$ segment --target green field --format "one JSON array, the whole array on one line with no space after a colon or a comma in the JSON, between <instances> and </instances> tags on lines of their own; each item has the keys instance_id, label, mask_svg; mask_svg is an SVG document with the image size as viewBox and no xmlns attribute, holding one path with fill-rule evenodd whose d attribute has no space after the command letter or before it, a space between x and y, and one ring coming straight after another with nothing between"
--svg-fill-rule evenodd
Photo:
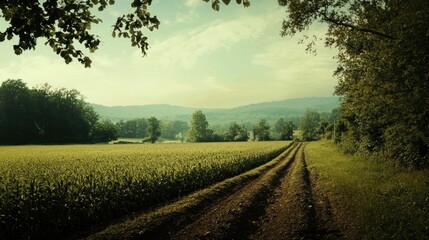
<instances>
[{"instance_id":1,"label":"green field","mask_svg":"<svg viewBox=\"0 0 429 240\"><path fill-rule=\"evenodd\" d=\"M290 142L244 142L238 143L161 144L111 145L20 146L0 146L0 239L21 238L41 239L62 236L97 225L127 214L143 210L164 202L171 200L256 167L274 158L289 146Z\"/></svg>"},{"instance_id":2,"label":"green field","mask_svg":"<svg viewBox=\"0 0 429 240\"><path fill-rule=\"evenodd\" d=\"M306 151L309 161L308 166L311 173L317 175L317 183L329 198L334 208L334 212L339 225L343 227L342 231L346 239L429 239L429 171L406 170L372 159L356 156L344 155L332 142L324 141L318 141L307 144Z\"/></svg>"}]
</instances>

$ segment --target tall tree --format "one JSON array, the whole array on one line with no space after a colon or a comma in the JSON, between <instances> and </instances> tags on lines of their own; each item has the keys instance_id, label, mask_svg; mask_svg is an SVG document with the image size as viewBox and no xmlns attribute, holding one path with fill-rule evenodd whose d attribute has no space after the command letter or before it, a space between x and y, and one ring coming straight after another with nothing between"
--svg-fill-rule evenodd
<instances>
[{"instance_id":1,"label":"tall tree","mask_svg":"<svg viewBox=\"0 0 429 240\"><path fill-rule=\"evenodd\" d=\"M289 140L293 139L293 134L295 126L293 122L291 121L286 122L283 118L279 118L276 122L273 129L278 135L280 140Z\"/></svg>"},{"instance_id":2,"label":"tall tree","mask_svg":"<svg viewBox=\"0 0 429 240\"><path fill-rule=\"evenodd\" d=\"M208 141L210 137L209 134L210 136L208 129L208 123L206 119L206 117L202 111L203 110L197 110L192 114L191 125L190 129L188 133L188 141L193 142L199 142Z\"/></svg>"},{"instance_id":3,"label":"tall tree","mask_svg":"<svg viewBox=\"0 0 429 240\"><path fill-rule=\"evenodd\" d=\"M429 88L429 46L428 42L429 24L429 5L427 0L413 0L404 2L399 0L374 0L370 1L348 0L316 1L280 0L279 3L287 8L282 34L290 36L306 29L315 21L327 23L328 29L325 41L327 45L336 47L339 51L338 57L339 63L336 75L340 81L335 93L343 96L341 122L346 126L346 131L341 138L341 145L348 152L362 151L368 153L378 152L402 165L420 168L429 166ZM308 46L312 47L313 41Z\"/></svg>"},{"instance_id":4,"label":"tall tree","mask_svg":"<svg viewBox=\"0 0 429 240\"><path fill-rule=\"evenodd\" d=\"M254 139L256 139L260 141L266 141L270 140L270 127L265 119L261 119L255 127L254 125L254 131L253 129L254 135Z\"/></svg>"},{"instance_id":5,"label":"tall tree","mask_svg":"<svg viewBox=\"0 0 429 240\"><path fill-rule=\"evenodd\" d=\"M147 129L148 139L151 143L155 143L159 138L161 134L160 127L160 122L157 118L153 117L150 117L148 120L148 125Z\"/></svg>"},{"instance_id":6,"label":"tall tree","mask_svg":"<svg viewBox=\"0 0 429 240\"><path fill-rule=\"evenodd\" d=\"M301 121L300 129L302 134L302 139L306 141L317 140L319 137L319 131L318 133L320 122L320 114L316 111L308 109L305 113Z\"/></svg>"},{"instance_id":7,"label":"tall tree","mask_svg":"<svg viewBox=\"0 0 429 240\"><path fill-rule=\"evenodd\" d=\"M229 127L224 137L226 141L247 141L249 138L248 133L245 127L243 126L238 125L236 122L232 122Z\"/></svg>"},{"instance_id":8,"label":"tall tree","mask_svg":"<svg viewBox=\"0 0 429 240\"><path fill-rule=\"evenodd\" d=\"M32 99L31 92L25 83L20 80L6 80L0 87L0 143L7 144L15 144L32 143L38 132L33 122L34 110Z\"/></svg>"}]
</instances>

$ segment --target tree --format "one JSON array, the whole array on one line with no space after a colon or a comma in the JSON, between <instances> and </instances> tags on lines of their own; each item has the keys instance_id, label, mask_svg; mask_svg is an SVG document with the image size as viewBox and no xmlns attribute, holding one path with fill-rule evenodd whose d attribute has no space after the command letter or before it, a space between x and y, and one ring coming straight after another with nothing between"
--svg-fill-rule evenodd
<instances>
[{"instance_id":1,"label":"tree","mask_svg":"<svg viewBox=\"0 0 429 240\"><path fill-rule=\"evenodd\" d=\"M186 134L186 131L189 129L188 124L187 122L183 121L176 120L171 123L171 125L173 130L176 134L176 137L178 134L181 141L182 142L184 142Z\"/></svg>"},{"instance_id":2,"label":"tree","mask_svg":"<svg viewBox=\"0 0 429 240\"><path fill-rule=\"evenodd\" d=\"M229 127L228 131L225 133L224 137L225 141L247 141L249 138L248 133L245 127L243 126L238 125L236 122L232 122Z\"/></svg>"},{"instance_id":3,"label":"tree","mask_svg":"<svg viewBox=\"0 0 429 240\"><path fill-rule=\"evenodd\" d=\"M270 127L265 119L261 119L258 123L258 125L254 127L254 131L253 129L254 135L254 139L256 139L260 141L266 141L270 140Z\"/></svg>"},{"instance_id":4,"label":"tree","mask_svg":"<svg viewBox=\"0 0 429 240\"><path fill-rule=\"evenodd\" d=\"M116 124L118 128L119 137L130 138L144 138L147 136L148 120L144 118L138 118L140 119L135 119L127 121L120 121Z\"/></svg>"},{"instance_id":5,"label":"tree","mask_svg":"<svg viewBox=\"0 0 429 240\"><path fill-rule=\"evenodd\" d=\"M188 133L188 141L193 142L203 142L208 140L210 136L208 129L208 123L204 114L201 110L196 110L192 115L191 123L191 127Z\"/></svg>"},{"instance_id":6,"label":"tree","mask_svg":"<svg viewBox=\"0 0 429 240\"><path fill-rule=\"evenodd\" d=\"M90 138L92 142L97 143L107 143L118 139L118 131L117 126L110 121L108 120L104 120L100 122L97 122L90 132Z\"/></svg>"},{"instance_id":7,"label":"tree","mask_svg":"<svg viewBox=\"0 0 429 240\"><path fill-rule=\"evenodd\" d=\"M274 126L274 131L279 135L279 139L282 140L289 140L293 139L293 134L295 126L293 122L291 121L286 122L283 118L279 118L276 122Z\"/></svg>"},{"instance_id":8,"label":"tree","mask_svg":"<svg viewBox=\"0 0 429 240\"><path fill-rule=\"evenodd\" d=\"M302 132L302 139L305 141L317 140L319 137L318 129L320 122L320 114L316 111L308 109L309 110L306 110L305 114L301 121L300 129Z\"/></svg>"},{"instance_id":9,"label":"tree","mask_svg":"<svg viewBox=\"0 0 429 240\"><path fill-rule=\"evenodd\" d=\"M83 100L83 96L77 90L58 89L52 90L50 86L46 84L39 88L29 89L23 81L19 80L6 80L0 87L0 128L0 143L5 144L51 143L81 143L90 141L89 133L98 120L98 116L90 105Z\"/></svg>"},{"instance_id":10,"label":"tree","mask_svg":"<svg viewBox=\"0 0 429 240\"><path fill-rule=\"evenodd\" d=\"M429 30L429 5L426 0L413 0L405 2L398 0L349 1L335 0L331 1L319 0L314 1L280 0L279 3L287 8L287 17L283 24L283 36L291 36L306 29L315 21L327 23L328 29L325 41L327 45L336 47L339 51L338 57L339 65L335 74L340 79L335 93L342 96L340 123L346 128L340 139L343 150L352 153L358 151L368 153L378 153L404 166L418 168L429 167L429 89L429 46L426 41ZM314 45L312 40L309 45L309 50Z\"/></svg>"},{"instance_id":11,"label":"tree","mask_svg":"<svg viewBox=\"0 0 429 240\"><path fill-rule=\"evenodd\" d=\"M38 133L33 123L32 119L34 115L34 109L32 105L31 92L25 83L20 80L7 80L1 84L0 91L0 143L5 144L20 144L32 142Z\"/></svg>"},{"instance_id":12,"label":"tree","mask_svg":"<svg viewBox=\"0 0 429 240\"><path fill-rule=\"evenodd\" d=\"M160 122L157 118L153 117L152 117L148 119L148 125L147 129L148 139L151 143L155 143L159 138L161 134L160 127Z\"/></svg>"},{"instance_id":13,"label":"tree","mask_svg":"<svg viewBox=\"0 0 429 240\"><path fill-rule=\"evenodd\" d=\"M46 39L45 44L50 46L56 54L62 57L66 63L70 63L75 58L86 67L91 67L91 60L77 47L81 45L91 52L95 52L98 48L101 42L98 36L91 32L92 25L103 21L94 15L94 11L102 11L110 5L114 5L116 0L90 0L76 1L68 0L64 1L50 0L36 0L32 1L22 0L0 0L1 18L7 22L8 26L5 31L0 32L0 42L18 37L18 41L13 46L15 54L19 55L26 50L35 49L38 39ZM130 0L130 4L134 12L125 14L118 18L112 29L112 37L116 36L129 39L133 47L138 47L141 51L144 56L148 47L147 37L144 34L142 29L146 28L151 31L159 28L160 22L156 16L152 16L148 9L153 0ZM207 2L211 1L213 10L219 10L220 0L203 0ZM237 0L236 2L246 7L250 5L249 0ZM229 4L230 0L221 0L225 5Z\"/></svg>"}]
</instances>

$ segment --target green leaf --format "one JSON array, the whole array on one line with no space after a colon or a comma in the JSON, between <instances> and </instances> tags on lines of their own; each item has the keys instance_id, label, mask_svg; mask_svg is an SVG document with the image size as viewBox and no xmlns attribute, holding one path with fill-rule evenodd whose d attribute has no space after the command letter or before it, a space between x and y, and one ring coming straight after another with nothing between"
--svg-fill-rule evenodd
<instances>
[{"instance_id":1,"label":"green leaf","mask_svg":"<svg viewBox=\"0 0 429 240\"><path fill-rule=\"evenodd\" d=\"M20 45L15 45L13 46L15 54L18 55L22 54L22 49L18 46Z\"/></svg>"},{"instance_id":2,"label":"green leaf","mask_svg":"<svg viewBox=\"0 0 429 240\"><path fill-rule=\"evenodd\" d=\"M215 1L212 3L212 7L215 11L219 11L219 5L217 1Z\"/></svg>"}]
</instances>

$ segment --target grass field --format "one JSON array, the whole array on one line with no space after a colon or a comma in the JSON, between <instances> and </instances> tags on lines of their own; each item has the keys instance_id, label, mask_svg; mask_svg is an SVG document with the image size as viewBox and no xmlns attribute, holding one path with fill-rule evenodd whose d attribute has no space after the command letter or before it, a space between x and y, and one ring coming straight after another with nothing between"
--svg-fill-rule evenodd
<instances>
[{"instance_id":1,"label":"grass field","mask_svg":"<svg viewBox=\"0 0 429 240\"><path fill-rule=\"evenodd\" d=\"M272 159L286 149L290 142L246 142L242 143L204 143L198 144L88 145L40 146L0 146L0 239L26 238L39 239L53 238L93 226L132 212L141 210L171 200L256 167Z\"/></svg>"},{"instance_id":2,"label":"grass field","mask_svg":"<svg viewBox=\"0 0 429 240\"><path fill-rule=\"evenodd\" d=\"M387 164L354 156L343 155L331 142L319 141L308 144L306 150L309 161L308 167L311 173L317 173L318 177L317 183L331 200L340 223L348 227L344 230L347 237L355 239L429 239L429 173L425 171L410 171L397 168Z\"/></svg>"}]
</instances>

